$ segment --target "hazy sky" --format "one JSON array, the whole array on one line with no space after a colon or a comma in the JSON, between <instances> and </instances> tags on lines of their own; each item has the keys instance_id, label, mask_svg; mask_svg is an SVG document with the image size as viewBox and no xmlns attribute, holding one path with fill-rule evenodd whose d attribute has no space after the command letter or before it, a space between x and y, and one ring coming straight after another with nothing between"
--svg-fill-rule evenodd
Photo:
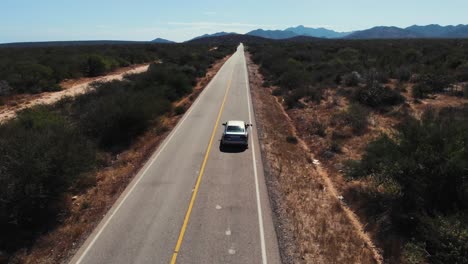
<instances>
[{"instance_id":1,"label":"hazy sky","mask_svg":"<svg viewBox=\"0 0 468 264\"><path fill-rule=\"evenodd\" d=\"M104 39L121 40L149 40L160 37L178 41L183 41L205 33L212 33L222 31L244 33L257 28L272 29L283 29L287 27L301 25L313 27L324 27L340 31L349 31L363 29L379 25L405 27L415 24L422 25L437 23L442 25L457 24L468 24L468 0L425 1L399 0L384 1L372 0L324 0L320 1L310 0L274 0L270 1L258 0L215 1L211 0L175 1L140 0L0 0L0 43L30 41L71 40L100 40Z\"/></svg>"}]
</instances>

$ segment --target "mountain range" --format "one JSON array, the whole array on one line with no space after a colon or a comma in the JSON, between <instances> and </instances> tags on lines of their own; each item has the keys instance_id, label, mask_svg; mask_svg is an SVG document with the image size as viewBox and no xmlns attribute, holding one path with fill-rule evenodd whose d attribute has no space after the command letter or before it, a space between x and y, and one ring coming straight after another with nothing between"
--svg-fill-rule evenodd
<instances>
[{"instance_id":1,"label":"mountain range","mask_svg":"<svg viewBox=\"0 0 468 264\"><path fill-rule=\"evenodd\" d=\"M194 38L185 42L197 42L201 43L218 42L222 43L224 41L233 42L245 40L246 41L266 41L269 39L291 41L309 41L315 39L399 39L426 38L463 38L468 39L468 25L462 25L464 24L443 26L436 24L432 24L423 26L414 25L404 28L388 26L379 26L363 30L351 32L339 32L321 27L317 28L308 27L301 25L294 27L290 27L283 30L270 30L258 29L242 34L231 32L219 32L212 34L205 34ZM157 38L150 41L124 41L108 40L86 41L60 41L38 42L10 43L0 44L0 47L24 47L47 46L78 45L126 44L151 43L176 43L173 41L161 38Z\"/></svg>"},{"instance_id":2,"label":"mountain range","mask_svg":"<svg viewBox=\"0 0 468 264\"><path fill-rule=\"evenodd\" d=\"M354 32L344 37L348 39L389 39L412 38L468 38L468 25L446 26L442 26L435 24L423 26L414 25L406 28L390 27L386 27L382 26L378 27L374 27L370 29L359 31Z\"/></svg>"},{"instance_id":3,"label":"mountain range","mask_svg":"<svg viewBox=\"0 0 468 264\"><path fill-rule=\"evenodd\" d=\"M424 26L415 25L404 28L389 26L379 26L363 30L351 32L339 32L321 27L317 28L308 27L301 25L294 27L290 27L283 30L270 30L258 29L245 33L244 35L260 37L268 39L273 39L278 40L295 38L301 36L317 38L338 39L395 39L418 38L468 38L468 25L455 25L443 26L436 24L432 24ZM192 41L197 39L230 35L240 35L242 34L223 32L220 32L212 34L206 34L194 38L188 41Z\"/></svg>"}]
</instances>

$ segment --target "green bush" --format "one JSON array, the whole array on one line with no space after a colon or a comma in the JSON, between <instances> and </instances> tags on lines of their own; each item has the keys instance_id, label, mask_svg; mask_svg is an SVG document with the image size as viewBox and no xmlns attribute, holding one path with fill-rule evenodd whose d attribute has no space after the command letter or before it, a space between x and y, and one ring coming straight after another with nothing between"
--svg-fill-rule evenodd
<instances>
[{"instance_id":1,"label":"green bush","mask_svg":"<svg viewBox=\"0 0 468 264\"><path fill-rule=\"evenodd\" d=\"M106 63L104 58L98 55L92 55L88 57L87 62L87 67L86 71L88 76L93 77L99 76L102 75L107 72L110 68Z\"/></svg>"},{"instance_id":2,"label":"green bush","mask_svg":"<svg viewBox=\"0 0 468 264\"><path fill-rule=\"evenodd\" d=\"M185 113L186 111L185 107L183 106L178 106L174 108L174 113L177 115L181 115Z\"/></svg>"},{"instance_id":3,"label":"green bush","mask_svg":"<svg viewBox=\"0 0 468 264\"><path fill-rule=\"evenodd\" d=\"M410 80L411 78L411 74L410 70L406 67L398 67L396 75L397 75L397 79L401 82L406 82Z\"/></svg>"},{"instance_id":4,"label":"green bush","mask_svg":"<svg viewBox=\"0 0 468 264\"><path fill-rule=\"evenodd\" d=\"M282 90L280 88L276 88L272 91L272 95L275 96L281 96L282 94Z\"/></svg>"},{"instance_id":5,"label":"green bush","mask_svg":"<svg viewBox=\"0 0 468 264\"><path fill-rule=\"evenodd\" d=\"M311 132L321 137L325 137L326 135L327 124L323 122L321 122L317 119L314 119L311 123L311 127L309 128L313 131Z\"/></svg>"},{"instance_id":6,"label":"green bush","mask_svg":"<svg viewBox=\"0 0 468 264\"><path fill-rule=\"evenodd\" d=\"M392 188L396 190L390 199L384 199L382 208L388 208L385 213L390 215L390 228L396 232L408 238L414 238L418 241L427 243L425 250L429 253L431 262L436 263L465 263L467 259L467 233L468 228L466 219L468 206L468 186L465 182L468 168L468 107L458 109L452 108L444 109L437 113L431 110L424 113L420 121L409 116L398 128L397 133L390 138L385 135L370 143L367 147L362 159L357 162L348 162L347 175L352 178L363 177L370 177L379 183L392 182ZM380 217L374 213L371 217Z\"/></svg>"},{"instance_id":7,"label":"green bush","mask_svg":"<svg viewBox=\"0 0 468 264\"><path fill-rule=\"evenodd\" d=\"M384 107L397 105L403 103L405 100L401 94L394 90L382 85L382 84L375 82L370 83L364 87L357 88L353 99L358 102L364 105L375 108L384 108Z\"/></svg>"},{"instance_id":8,"label":"green bush","mask_svg":"<svg viewBox=\"0 0 468 264\"><path fill-rule=\"evenodd\" d=\"M420 83L413 85L412 93L412 97L416 99L422 99L427 97L427 95L431 93L431 89L427 86L421 83Z\"/></svg>"},{"instance_id":9,"label":"green bush","mask_svg":"<svg viewBox=\"0 0 468 264\"><path fill-rule=\"evenodd\" d=\"M332 141L329 147L329 150L335 153L340 153L342 152L342 148L339 142L335 141Z\"/></svg>"},{"instance_id":10,"label":"green bush","mask_svg":"<svg viewBox=\"0 0 468 264\"><path fill-rule=\"evenodd\" d=\"M292 135L288 136L287 135L286 140L287 142L293 144L297 144L298 142L298 141L297 137L296 137Z\"/></svg>"},{"instance_id":11,"label":"green bush","mask_svg":"<svg viewBox=\"0 0 468 264\"><path fill-rule=\"evenodd\" d=\"M61 196L82 173L92 168L95 160L95 153L93 145L62 117L48 110L44 107L36 107L19 114L17 119L0 126L0 231L2 235L0 239L0 248L10 250L18 246L26 239L31 239L37 231L41 231L44 227L53 222L60 208Z\"/></svg>"},{"instance_id":12,"label":"green bush","mask_svg":"<svg viewBox=\"0 0 468 264\"><path fill-rule=\"evenodd\" d=\"M368 121L369 111L364 107L358 104L351 104L346 110L340 113L333 118L337 120L336 121L340 122L345 125L350 126L355 134L361 134L367 129L368 125Z\"/></svg>"},{"instance_id":13,"label":"green bush","mask_svg":"<svg viewBox=\"0 0 468 264\"><path fill-rule=\"evenodd\" d=\"M418 99L426 98L430 94L436 93L443 92L445 88L447 88L451 82L450 78L442 75L428 74L424 74L426 75L421 76L419 82L413 87L413 91L412 96Z\"/></svg>"},{"instance_id":14,"label":"green bush","mask_svg":"<svg viewBox=\"0 0 468 264\"><path fill-rule=\"evenodd\" d=\"M360 81L360 77L358 73L357 72L354 72L347 74L343 76L342 80L344 85L351 87L357 86L358 85Z\"/></svg>"},{"instance_id":15,"label":"green bush","mask_svg":"<svg viewBox=\"0 0 468 264\"><path fill-rule=\"evenodd\" d=\"M125 81L115 81L106 83L97 83L94 91L77 98L72 106L73 115L77 117L79 126L85 134L97 141L100 146L106 149L110 149L124 147L130 143L138 135L145 131L149 125L153 122L156 117L170 110L170 102L158 93L162 93L155 87L152 89L140 89Z\"/></svg>"}]
</instances>

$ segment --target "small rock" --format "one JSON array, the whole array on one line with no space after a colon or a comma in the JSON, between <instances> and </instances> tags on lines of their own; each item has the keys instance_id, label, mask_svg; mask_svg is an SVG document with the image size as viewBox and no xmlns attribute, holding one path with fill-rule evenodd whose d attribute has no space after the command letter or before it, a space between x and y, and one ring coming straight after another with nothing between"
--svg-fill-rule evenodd
<instances>
[{"instance_id":1,"label":"small rock","mask_svg":"<svg viewBox=\"0 0 468 264\"><path fill-rule=\"evenodd\" d=\"M77 196L73 196L72 199L74 201L79 197Z\"/></svg>"}]
</instances>

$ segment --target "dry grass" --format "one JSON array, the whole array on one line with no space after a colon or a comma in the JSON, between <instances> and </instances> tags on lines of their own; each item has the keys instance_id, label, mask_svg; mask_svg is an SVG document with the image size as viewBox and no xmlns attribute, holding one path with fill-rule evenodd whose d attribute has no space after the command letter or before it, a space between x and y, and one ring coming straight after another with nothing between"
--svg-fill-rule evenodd
<instances>
[{"instance_id":1,"label":"dry grass","mask_svg":"<svg viewBox=\"0 0 468 264\"><path fill-rule=\"evenodd\" d=\"M248 59L251 84L256 115L259 125L261 145L267 171L267 179L269 190L272 195L278 229L277 229L283 262L288 263L378 263L380 259L370 240L362 230L356 218L350 218L350 210L343 205L326 174L319 166L315 165L305 143L299 139L299 144L291 144L286 141L287 135L297 135L291 121L269 89L262 87L262 79L258 71L258 67Z\"/></svg>"},{"instance_id":2,"label":"dry grass","mask_svg":"<svg viewBox=\"0 0 468 264\"><path fill-rule=\"evenodd\" d=\"M74 254L117 199L140 169L179 120L181 116L170 114L162 118L162 126L155 126L140 137L125 151L116 156L105 154L101 158L107 165L91 174L78 184L77 190L72 190L65 198L67 209L60 224L48 233L37 239L31 248L21 250L12 258L11 263L66 263ZM188 108L219 69L229 57L229 55L213 65L204 77L199 79L191 95L174 104L179 105L183 104Z\"/></svg>"}]
</instances>

